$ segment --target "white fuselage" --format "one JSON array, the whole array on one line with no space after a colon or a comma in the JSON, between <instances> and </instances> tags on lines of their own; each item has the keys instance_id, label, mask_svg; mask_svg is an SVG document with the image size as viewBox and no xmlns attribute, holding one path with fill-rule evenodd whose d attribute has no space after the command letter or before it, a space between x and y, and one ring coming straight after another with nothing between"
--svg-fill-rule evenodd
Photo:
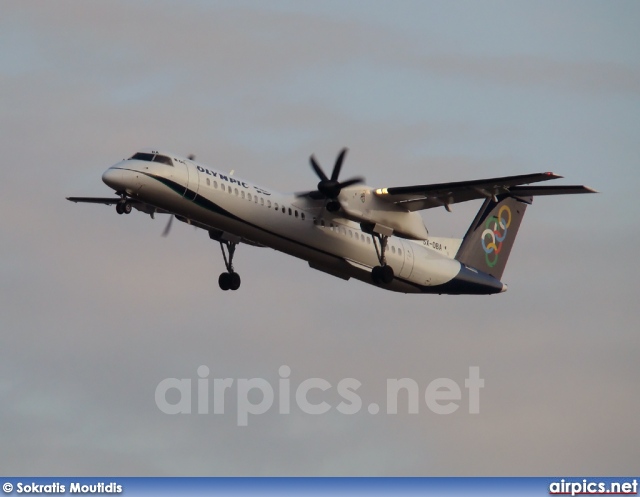
<instances>
[{"instance_id":1,"label":"white fuselage","mask_svg":"<svg viewBox=\"0 0 640 497\"><path fill-rule=\"evenodd\" d=\"M131 159L115 164L103 174L103 181L116 191L163 211L175 214L179 219L209 230L213 234L231 239L235 238L265 246L308 261L311 267L345 279L352 277L372 285L371 269L379 263L371 235L362 231L360 224L323 209L323 202L289 194L282 194L215 170L187 159L172 156L174 165ZM412 240L389 236L385 262L393 268L395 279L383 288L404 293L465 293L446 287L463 271L470 272L454 258L461 240L432 238L423 240ZM371 189L365 186L353 186L348 189L370 194ZM498 293L501 288L497 287L490 291L484 290L470 293Z\"/></svg>"}]
</instances>

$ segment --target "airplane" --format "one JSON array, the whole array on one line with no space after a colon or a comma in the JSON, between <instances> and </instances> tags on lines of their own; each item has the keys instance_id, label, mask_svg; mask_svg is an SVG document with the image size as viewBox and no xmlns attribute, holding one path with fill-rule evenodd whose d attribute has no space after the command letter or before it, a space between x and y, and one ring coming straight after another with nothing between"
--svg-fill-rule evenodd
<instances>
[{"instance_id":1,"label":"airplane","mask_svg":"<svg viewBox=\"0 0 640 497\"><path fill-rule=\"evenodd\" d=\"M221 290L238 290L242 281L234 266L235 249L241 243L256 247L268 247L307 261L310 267L345 280L353 278L386 290L406 293L490 295L504 292L508 289L501 279L525 211L535 196L592 193L597 191L585 186L531 186L531 184L562 178L550 172L458 182L382 188L367 187L360 176L340 182L339 177L347 151L345 147L339 154L329 177L312 154L309 163L319 179L315 190L285 194L255 184L196 162L194 156L182 157L156 149L144 149L107 169L102 176L103 182L116 192L116 197L67 197L69 201L114 205L118 214L129 214L134 209L150 215L170 214L164 235L168 234L173 218L207 231L210 238L220 244L226 270L218 277ZM453 204L479 199L484 201L463 239L431 237L418 210L442 207L450 212Z\"/></svg>"}]
</instances>

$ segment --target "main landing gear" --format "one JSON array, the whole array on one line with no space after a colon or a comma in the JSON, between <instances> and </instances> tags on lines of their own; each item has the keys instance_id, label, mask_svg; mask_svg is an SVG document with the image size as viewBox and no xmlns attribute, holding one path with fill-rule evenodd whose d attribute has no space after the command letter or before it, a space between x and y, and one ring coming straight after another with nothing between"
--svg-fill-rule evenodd
<instances>
[{"instance_id":1,"label":"main landing gear","mask_svg":"<svg viewBox=\"0 0 640 497\"><path fill-rule=\"evenodd\" d=\"M230 290L236 291L240 287L241 281L239 274L234 271L233 266L233 258L237 243L237 242L222 240L220 244L227 272L221 274L218 281L221 289L225 291ZM225 245L228 253L228 258L225 250Z\"/></svg>"},{"instance_id":2,"label":"main landing gear","mask_svg":"<svg viewBox=\"0 0 640 497\"><path fill-rule=\"evenodd\" d=\"M373 282L378 285L385 284L390 284L394 278L394 273L393 268L386 263L385 251L387 246L388 237L389 236L372 231L371 234L376 252L380 265L373 267L371 274Z\"/></svg>"}]
</instances>

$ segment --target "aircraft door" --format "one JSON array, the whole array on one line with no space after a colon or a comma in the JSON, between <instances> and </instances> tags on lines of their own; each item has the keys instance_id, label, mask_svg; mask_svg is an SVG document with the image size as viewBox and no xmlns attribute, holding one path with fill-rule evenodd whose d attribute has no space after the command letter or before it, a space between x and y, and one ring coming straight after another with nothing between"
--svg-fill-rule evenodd
<instances>
[{"instance_id":1,"label":"aircraft door","mask_svg":"<svg viewBox=\"0 0 640 497\"><path fill-rule=\"evenodd\" d=\"M199 175L197 167L193 164L186 164L187 174L187 189L184 196L189 200L194 200L197 196L199 185Z\"/></svg>"},{"instance_id":2,"label":"aircraft door","mask_svg":"<svg viewBox=\"0 0 640 497\"><path fill-rule=\"evenodd\" d=\"M401 240L402 247L404 260L404 263L401 269L399 276L403 278L409 278L413 272L414 260L414 255L413 251L412 244Z\"/></svg>"},{"instance_id":3,"label":"aircraft door","mask_svg":"<svg viewBox=\"0 0 640 497\"><path fill-rule=\"evenodd\" d=\"M182 196L186 195L189 184L189 168L183 161L174 161L174 166L171 172L171 180L177 185L181 187L179 192Z\"/></svg>"}]
</instances>

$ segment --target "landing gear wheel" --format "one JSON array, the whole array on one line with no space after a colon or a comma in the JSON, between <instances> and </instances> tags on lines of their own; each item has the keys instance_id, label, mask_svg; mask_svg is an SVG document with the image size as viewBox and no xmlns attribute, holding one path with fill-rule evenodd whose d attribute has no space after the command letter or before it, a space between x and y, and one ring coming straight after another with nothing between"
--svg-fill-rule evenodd
<instances>
[{"instance_id":1,"label":"landing gear wheel","mask_svg":"<svg viewBox=\"0 0 640 497\"><path fill-rule=\"evenodd\" d=\"M374 283L374 284L378 285L382 283L382 275L381 277L382 267L380 266L376 266L372 268L371 276Z\"/></svg>"},{"instance_id":2,"label":"landing gear wheel","mask_svg":"<svg viewBox=\"0 0 640 497\"><path fill-rule=\"evenodd\" d=\"M230 290L235 291L240 287L241 281L239 274L234 272L232 273L224 272L219 277L219 284L220 288L224 291Z\"/></svg>"},{"instance_id":3,"label":"landing gear wheel","mask_svg":"<svg viewBox=\"0 0 640 497\"><path fill-rule=\"evenodd\" d=\"M130 214L132 210L132 205L131 203L127 201L127 200L123 193L121 196L121 200L119 200L116 204L116 210L118 214Z\"/></svg>"},{"instance_id":4,"label":"landing gear wheel","mask_svg":"<svg viewBox=\"0 0 640 497\"><path fill-rule=\"evenodd\" d=\"M230 290L234 291L238 289L240 287L241 281L240 277L238 273L232 272L234 273L228 273L230 277Z\"/></svg>"},{"instance_id":5,"label":"landing gear wheel","mask_svg":"<svg viewBox=\"0 0 640 497\"><path fill-rule=\"evenodd\" d=\"M220 274L218 282L220 287L223 291L228 291L231 287L231 273L229 273L225 272L225 273Z\"/></svg>"},{"instance_id":6,"label":"landing gear wheel","mask_svg":"<svg viewBox=\"0 0 640 497\"><path fill-rule=\"evenodd\" d=\"M386 284L390 284L393 281L394 277L394 272L392 267L388 265L386 265L381 267L381 278L382 282Z\"/></svg>"},{"instance_id":7,"label":"landing gear wheel","mask_svg":"<svg viewBox=\"0 0 640 497\"><path fill-rule=\"evenodd\" d=\"M389 284L393 281L394 277L394 272L391 266L386 265L384 266L375 266L372 270L371 274L373 282L376 284Z\"/></svg>"}]
</instances>

